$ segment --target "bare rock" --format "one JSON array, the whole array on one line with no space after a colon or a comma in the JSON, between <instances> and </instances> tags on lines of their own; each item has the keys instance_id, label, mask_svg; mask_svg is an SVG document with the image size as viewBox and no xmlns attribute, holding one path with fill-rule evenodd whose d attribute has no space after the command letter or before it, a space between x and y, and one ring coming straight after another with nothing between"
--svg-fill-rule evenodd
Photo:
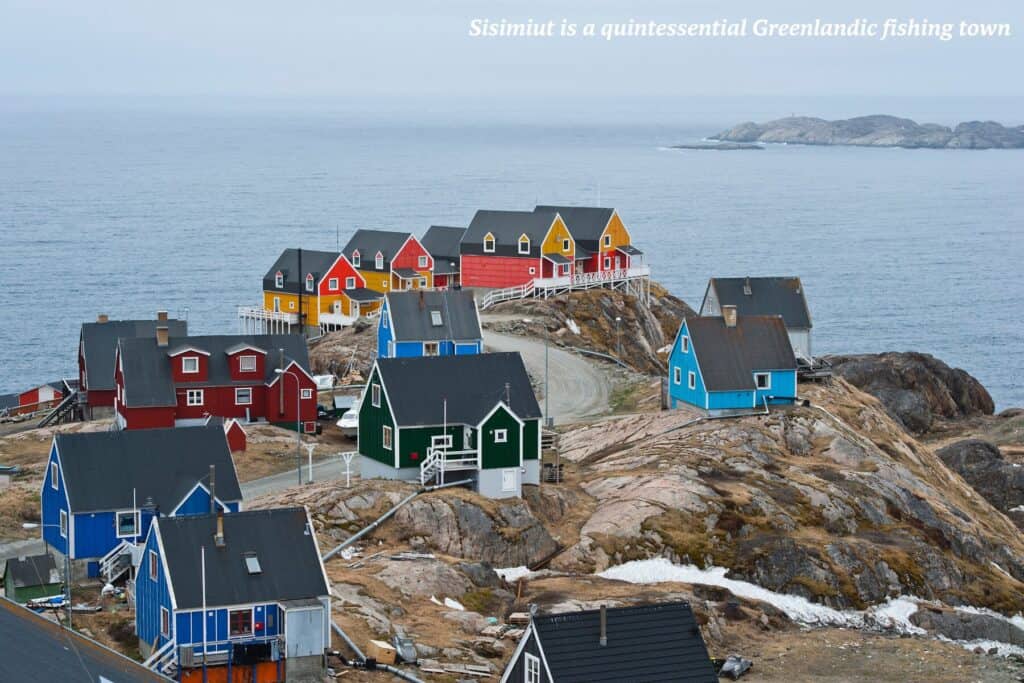
<instances>
[{"instance_id":1,"label":"bare rock","mask_svg":"<svg viewBox=\"0 0 1024 683\"><path fill-rule=\"evenodd\" d=\"M1006 461L998 447L988 442L978 439L967 439L947 446L936 451L936 455L949 467L958 473L977 491L996 508L1006 513L1024 504L1024 469Z\"/></svg>"}]
</instances>

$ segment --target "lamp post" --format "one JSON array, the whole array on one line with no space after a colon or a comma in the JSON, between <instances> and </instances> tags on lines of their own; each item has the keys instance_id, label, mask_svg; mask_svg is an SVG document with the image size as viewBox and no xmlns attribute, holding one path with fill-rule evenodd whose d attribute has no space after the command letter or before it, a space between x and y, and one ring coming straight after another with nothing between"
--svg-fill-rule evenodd
<instances>
[{"instance_id":1,"label":"lamp post","mask_svg":"<svg viewBox=\"0 0 1024 683\"><path fill-rule=\"evenodd\" d=\"M290 376L295 380L296 388L296 412L297 410L296 423L297 444L296 448L298 485L302 486L302 473L301 466L302 462L301 455L301 448L302 444L301 437L301 385L297 374L288 370L276 368L274 373L284 376ZM282 384L281 391L284 392L284 383L282 378Z\"/></svg>"},{"instance_id":2,"label":"lamp post","mask_svg":"<svg viewBox=\"0 0 1024 683\"><path fill-rule=\"evenodd\" d=\"M615 320L616 324L617 342L617 356L621 359L622 355L621 350L621 323L622 319L621 316L616 316Z\"/></svg>"},{"instance_id":3,"label":"lamp post","mask_svg":"<svg viewBox=\"0 0 1024 683\"><path fill-rule=\"evenodd\" d=\"M64 556L64 576L66 607L67 628L71 630L72 626L71 582L70 563L70 539L68 539L68 545L65 549ZM29 530L39 528L55 528L60 529L60 524L54 524L22 523L23 528Z\"/></svg>"}]
</instances>

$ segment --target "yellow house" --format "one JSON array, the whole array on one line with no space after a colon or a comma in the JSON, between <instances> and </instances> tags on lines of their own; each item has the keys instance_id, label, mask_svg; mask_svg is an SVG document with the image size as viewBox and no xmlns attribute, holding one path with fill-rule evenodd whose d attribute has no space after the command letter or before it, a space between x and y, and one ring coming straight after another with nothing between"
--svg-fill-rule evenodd
<instances>
[{"instance_id":1,"label":"yellow house","mask_svg":"<svg viewBox=\"0 0 1024 683\"><path fill-rule=\"evenodd\" d=\"M343 250L343 254L364 279L366 288L383 294L392 291L425 288L433 288L433 258L414 235L406 232L359 229L355 232Z\"/></svg>"},{"instance_id":2,"label":"yellow house","mask_svg":"<svg viewBox=\"0 0 1024 683\"><path fill-rule=\"evenodd\" d=\"M644 253L632 245L629 232L614 208L552 206L543 205L535 208L537 212L557 212L564 221L576 243L575 258L577 273L590 273L619 272L643 264Z\"/></svg>"},{"instance_id":3,"label":"yellow house","mask_svg":"<svg viewBox=\"0 0 1024 683\"><path fill-rule=\"evenodd\" d=\"M265 276L263 284L263 306L265 310L297 315L301 324L307 327L319 327L324 324L337 325L345 317L358 317L371 309L370 303L379 304L380 295L365 292L365 280L342 253L288 248L284 250Z\"/></svg>"}]
</instances>

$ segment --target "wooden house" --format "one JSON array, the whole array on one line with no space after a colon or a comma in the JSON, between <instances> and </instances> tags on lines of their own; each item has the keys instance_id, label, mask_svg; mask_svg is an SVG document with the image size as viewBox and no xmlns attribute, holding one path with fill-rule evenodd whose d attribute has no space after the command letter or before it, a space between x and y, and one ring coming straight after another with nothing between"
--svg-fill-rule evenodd
<instances>
[{"instance_id":1,"label":"wooden house","mask_svg":"<svg viewBox=\"0 0 1024 683\"><path fill-rule=\"evenodd\" d=\"M631 236L616 210L611 208L539 205L533 211L547 214L556 212L564 221L575 242L575 272L591 274L612 273L622 273L631 267L643 265L644 253L631 244Z\"/></svg>"},{"instance_id":2,"label":"wooden house","mask_svg":"<svg viewBox=\"0 0 1024 683\"><path fill-rule=\"evenodd\" d=\"M79 389L85 419L95 419L112 415L116 389L114 381L114 360L118 340L122 338L155 338L157 326L167 327L170 336L179 337L188 335L187 321L169 318L167 311L158 311L155 320L109 320L107 315L101 313L95 322L83 323L81 327L78 353Z\"/></svg>"},{"instance_id":3,"label":"wooden house","mask_svg":"<svg viewBox=\"0 0 1024 683\"><path fill-rule=\"evenodd\" d=\"M684 601L660 604L607 608L533 616L504 671L499 683L617 683L621 681L684 681L688 683L717 683L718 678L690 605Z\"/></svg>"},{"instance_id":4,"label":"wooden house","mask_svg":"<svg viewBox=\"0 0 1024 683\"><path fill-rule=\"evenodd\" d=\"M713 278L709 280L700 310L702 316L722 316L722 306L733 305L740 316L759 315L780 315L785 323L792 347L797 356L808 359L812 358L811 332L812 322L803 286L799 277L745 277L741 278Z\"/></svg>"},{"instance_id":5,"label":"wooden house","mask_svg":"<svg viewBox=\"0 0 1024 683\"><path fill-rule=\"evenodd\" d=\"M47 553L39 555L13 558L6 560L2 581L5 597L23 604L31 600L59 595L63 592L63 581L61 573L57 568L53 556Z\"/></svg>"},{"instance_id":6,"label":"wooden house","mask_svg":"<svg viewBox=\"0 0 1024 683\"><path fill-rule=\"evenodd\" d=\"M781 316L739 316L733 306L724 306L722 316L688 318L681 324L668 359L669 370L668 391L671 408L682 402L713 412L718 411L762 408L772 404L793 404L797 391L797 363Z\"/></svg>"},{"instance_id":7,"label":"wooden house","mask_svg":"<svg viewBox=\"0 0 1024 683\"><path fill-rule=\"evenodd\" d=\"M521 485L540 483L541 413L523 362L518 352L414 358L379 358L374 364L360 402L358 442L362 476L412 480L422 483L467 480L482 494L494 498L521 496Z\"/></svg>"},{"instance_id":8,"label":"wooden house","mask_svg":"<svg viewBox=\"0 0 1024 683\"><path fill-rule=\"evenodd\" d=\"M481 327L474 295L467 291L421 291L415 292L394 292L387 295L378 323L378 357L402 357L464 355L481 353L483 348Z\"/></svg>"},{"instance_id":9,"label":"wooden house","mask_svg":"<svg viewBox=\"0 0 1024 683\"><path fill-rule=\"evenodd\" d=\"M364 278L367 288L382 293L412 289L433 288L433 258L416 237L406 232L359 229L355 232L343 249L343 253Z\"/></svg>"},{"instance_id":10,"label":"wooden house","mask_svg":"<svg viewBox=\"0 0 1024 683\"><path fill-rule=\"evenodd\" d=\"M144 539L149 525L155 517L205 513L211 509L211 487L218 507L233 513L241 508L242 494L222 426L212 423L202 427L58 434L54 437L41 490L42 537L45 543L62 556L68 553L79 569L84 564L89 576L107 575L108 581L127 570L130 547Z\"/></svg>"},{"instance_id":11,"label":"wooden house","mask_svg":"<svg viewBox=\"0 0 1024 683\"><path fill-rule=\"evenodd\" d=\"M247 434L239 419L231 418L223 421L223 427L229 447L230 453L238 453L245 452L247 448Z\"/></svg>"},{"instance_id":12,"label":"wooden house","mask_svg":"<svg viewBox=\"0 0 1024 683\"><path fill-rule=\"evenodd\" d=\"M120 339L115 356L115 422L122 429L138 429L203 424L209 417L234 418L247 421L265 421L292 429L299 423L304 432L313 433L316 427L316 383L308 371L309 363L305 340L297 335L222 335L170 337L167 328L158 327L153 338Z\"/></svg>"},{"instance_id":13,"label":"wooden house","mask_svg":"<svg viewBox=\"0 0 1024 683\"><path fill-rule=\"evenodd\" d=\"M506 288L525 284L539 278L570 278L573 273L576 244L561 216L556 211L502 211L482 210L476 212L460 243L461 267L461 284L466 287Z\"/></svg>"},{"instance_id":14,"label":"wooden house","mask_svg":"<svg viewBox=\"0 0 1024 683\"><path fill-rule=\"evenodd\" d=\"M461 286L460 269L460 243L466 232L466 227L431 226L421 239L421 243L431 256L433 260L433 283L435 288L442 289Z\"/></svg>"},{"instance_id":15,"label":"wooden house","mask_svg":"<svg viewBox=\"0 0 1024 683\"><path fill-rule=\"evenodd\" d=\"M331 645L331 608L330 585L324 569L315 533L306 508L297 507L200 516L162 518L153 523L145 542L141 566L135 583L137 631L140 649L151 667L167 672L177 671L180 680L235 680L240 673L242 680L321 681L325 675L323 651Z\"/></svg>"}]
</instances>

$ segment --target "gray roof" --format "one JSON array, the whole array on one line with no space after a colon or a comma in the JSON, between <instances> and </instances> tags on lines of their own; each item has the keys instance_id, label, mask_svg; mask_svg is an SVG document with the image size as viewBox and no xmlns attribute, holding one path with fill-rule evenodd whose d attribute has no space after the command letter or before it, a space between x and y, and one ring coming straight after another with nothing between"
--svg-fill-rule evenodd
<instances>
[{"instance_id":1,"label":"gray roof","mask_svg":"<svg viewBox=\"0 0 1024 683\"><path fill-rule=\"evenodd\" d=\"M778 370L795 370L797 366L785 325L780 316L738 316L736 327L726 327L723 316L709 317L691 317L685 321L693 347L707 391L743 391L756 389L752 373L759 371Z\"/></svg>"},{"instance_id":2,"label":"gray roof","mask_svg":"<svg viewBox=\"0 0 1024 683\"><path fill-rule=\"evenodd\" d=\"M467 230L465 227L431 226L424 235L421 242L425 249L430 253L434 260L434 274L451 274L460 272L460 243Z\"/></svg>"},{"instance_id":3,"label":"gray roof","mask_svg":"<svg viewBox=\"0 0 1024 683\"><path fill-rule=\"evenodd\" d=\"M375 260L376 253L380 250L384 259L381 271L389 271L391 260L413 234L407 232L360 229L356 231L342 250L351 262L353 252L357 250L360 254L360 270L376 271Z\"/></svg>"},{"instance_id":4,"label":"gray roof","mask_svg":"<svg viewBox=\"0 0 1024 683\"><path fill-rule=\"evenodd\" d=\"M15 393L13 394L0 394L0 411L6 408L17 407L19 404L19 394Z\"/></svg>"},{"instance_id":5,"label":"gray roof","mask_svg":"<svg viewBox=\"0 0 1024 683\"><path fill-rule=\"evenodd\" d=\"M3 645L3 654L0 658L0 681L60 681L64 683L98 683L102 677L114 683L166 682L170 680L76 632L70 631L42 616L5 598L0 598L0 641Z\"/></svg>"},{"instance_id":6,"label":"gray roof","mask_svg":"<svg viewBox=\"0 0 1024 683\"><path fill-rule=\"evenodd\" d=\"M708 288L714 288L720 305L736 305L739 315L781 315L787 327L791 329L808 329L812 327L812 323L800 277L743 277L741 278L712 278L709 282ZM702 302L702 313L706 311Z\"/></svg>"},{"instance_id":7,"label":"gray roof","mask_svg":"<svg viewBox=\"0 0 1024 683\"><path fill-rule=\"evenodd\" d=\"M614 208L537 205L533 211L538 212L548 213L557 212L562 218L573 237L577 242L581 242L589 249L597 249L597 243L612 217L614 213Z\"/></svg>"},{"instance_id":8,"label":"gray roof","mask_svg":"<svg viewBox=\"0 0 1024 683\"><path fill-rule=\"evenodd\" d=\"M216 515L163 517L157 522L178 609L188 609L202 606L201 548L205 547L206 603L211 606L248 604L266 601L286 601L321 597L329 594L312 529L307 524L307 514L303 507L274 509L223 514L224 547L215 546ZM245 557L250 553L254 554L262 570L251 575L246 567Z\"/></svg>"},{"instance_id":9,"label":"gray roof","mask_svg":"<svg viewBox=\"0 0 1024 683\"><path fill-rule=\"evenodd\" d=\"M246 386L254 384L253 380L232 380L227 352L241 344L254 346L267 351L265 358L265 382L273 381L275 368L279 368L280 349L284 350L286 366L291 358L308 371L309 366L308 351L304 339L298 335L210 335L171 337L167 347L158 346L155 338L121 340L120 346L125 385L124 404L129 407L155 407L176 405L175 386ZM207 379L201 382L173 382L169 352L185 348L195 348L209 353Z\"/></svg>"},{"instance_id":10,"label":"gray roof","mask_svg":"<svg viewBox=\"0 0 1024 683\"><path fill-rule=\"evenodd\" d=\"M520 419L540 418L541 412L523 362L518 353L489 353L485 354L415 358L381 358L376 361L396 422L400 427L442 424L446 414L448 423L476 425L501 401L505 401Z\"/></svg>"},{"instance_id":11,"label":"gray roof","mask_svg":"<svg viewBox=\"0 0 1024 683\"><path fill-rule=\"evenodd\" d=\"M409 268L396 268L393 272L401 278L404 279L416 279L421 277L420 273L413 269Z\"/></svg>"},{"instance_id":12,"label":"gray roof","mask_svg":"<svg viewBox=\"0 0 1024 683\"><path fill-rule=\"evenodd\" d=\"M106 511L131 509L134 505L141 507L148 498L166 515L201 481L208 487L209 466L214 465L216 496L224 502L240 501L242 495L222 425L216 420L205 426L139 430L126 430L59 434L55 438L71 507L74 512Z\"/></svg>"},{"instance_id":13,"label":"gray roof","mask_svg":"<svg viewBox=\"0 0 1024 683\"><path fill-rule=\"evenodd\" d=\"M592 610L570 613L536 616L532 623L540 641L552 678L560 683L596 683L602 681L685 681L695 683L716 683L718 679L689 603L676 602L663 604L631 607L608 608L606 614L606 646L600 646L600 610Z\"/></svg>"},{"instance_id":14,"label":"gray roof","mask_svg":"<svg viewBox=\"0 0 1024 683\"><path fill-rule=\"evenodd\" d=\"M23 558L12 558L7 560L4 574L11 577L15 588L31 587L45 585L61 584L62 580L52 555L47 553Z\"/></svg>"},{"instance_id":15,"label":"gray roof","mask_svg":"<svg viewBox=\"0 0 1024 683\"><path fill-rule=\"evenodd\" d=\"M359 302L374 301L384 298L384 294L368 288L358 288L351 290L346 290L345 294L351 299Z\"/></svg>"},{"instance_id":16,"label":"gray roof","mask_svg":"<svg viewBox=\"0 0 1024 683\"><path fill-rule=\"evenodd\" d=\"M387 294L387 304L395 341L441 341L445 340L464 341L481 339L481 329L473 293L464 290L452 291L420 291L394 292ZM440 326L432 324L435 313L440 316Z\"/></svg>"},{"instance_id":17,"label":"gray roof","mask_svg":"<svg viewBox=\"0 0 1024 683\"><path fill-rule=\"evenodd\" d=\"M167 321L147 320L112 320L105 323L93 322L82 324L80 339L84 349L86 372L87 389L98 390L111 390L115 389L114 378L115 349L120 338L155 338L157 326L167 326L171 336L187 336L187 321L172 319Z\"/></svg>"},{"instance_id":18,"label":"gray roof","mask_svg":"<svg viewBox=\"0 0 1024 683\"><path fill-rule=\"evenodd\" d=\"M263 281L263 288L268 291L275 290L287 292L294 292L304 290L304 281L307 274L313 273L315 282L319 283L324 276L340 255L339 252L309 250L301 249L301 274L299 270L299 250L295 248L286 248L265 275ZM284 288L276 288L276 274L279 270L284 277Z\"/></svg>"},{"instance_id":19,"label":"gray roof","mask_svg":"<svg viewBox=\"0 0 1024 683\"><path fill-rule=\"evenodd\" d=\"M478 210L474 216L461 242L460 254L483 254L483 239L490 232L496 239L494 254L520 256L518 249L518 241L524 233L530 238L530 256L539 256L541 244L556 217L555 212L527 211L510 211Z\"/></svg>"}]
</instances>

